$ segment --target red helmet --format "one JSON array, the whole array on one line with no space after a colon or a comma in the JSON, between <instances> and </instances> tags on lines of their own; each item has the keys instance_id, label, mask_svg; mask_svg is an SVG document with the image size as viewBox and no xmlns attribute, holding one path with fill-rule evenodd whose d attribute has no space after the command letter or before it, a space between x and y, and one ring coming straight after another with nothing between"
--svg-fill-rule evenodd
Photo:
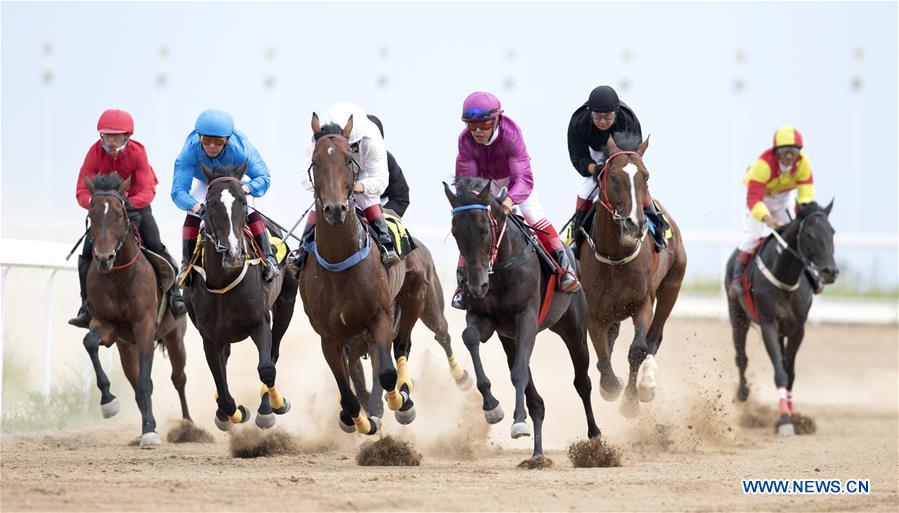
<instances>
[{"instance_id":1,"label":"red helmet","mask_svg":"<svg viewBox=\"0 0 899 513\"><path fill-rule=\"evenodd\" d=\"M124 110L112 109L108 109L101 114L97 124L97 130L102 134L132 134L134 130L134 123L130 114Z\"/></svg>"},{"instance_id":2,"label":"red helmet","mask_svg":"<svg viewBox=\"0 0 899 513\"><path fill-rule=\"evenodd\" d=\"M776 149L780 147L795 147L801 149L803 146L802 134L791 125L782 125L776 132L774 136L774 142L773 147Z\"/></svg>"}]
</instances>

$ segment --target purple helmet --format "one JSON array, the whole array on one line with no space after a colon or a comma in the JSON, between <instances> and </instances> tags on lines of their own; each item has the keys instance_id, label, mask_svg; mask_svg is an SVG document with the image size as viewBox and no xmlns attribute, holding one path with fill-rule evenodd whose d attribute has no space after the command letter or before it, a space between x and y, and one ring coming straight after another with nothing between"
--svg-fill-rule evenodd
<instances>
[{"instance_id":1,"label":"purple helmet","mask_svg":"<svg viewBox=\"0 0 899 513\"><path fill-rule=\"evenodd\" d=\"M474 92L467 97L463 104L463 109L462 120L466 122L490 120L496 118L503 113L500 102L492 93L486 92Z\"/></svg>"}]
</instances>

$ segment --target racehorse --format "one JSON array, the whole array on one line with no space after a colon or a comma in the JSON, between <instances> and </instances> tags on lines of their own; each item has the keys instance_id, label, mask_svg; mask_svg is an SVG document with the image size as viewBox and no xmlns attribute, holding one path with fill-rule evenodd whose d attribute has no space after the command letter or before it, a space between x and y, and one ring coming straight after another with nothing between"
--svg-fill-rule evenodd
<instances>
[{"instance_id":1,"label":"racehorse","mask_svg":"<svg viewBox=\"0 0 899 513\"><path fill-rule=\"evenodd\" d=\"M828 218L833 205L832 200L823 210L814 202L800 206L796 218L780 228L765 241L747 269L749 286L744 286L744 295L735 299L729 298L728 307L739 374L738 399L744 402L748 397L750 389L745 374L748 361L745 348L747 331L752 321L759 324L766 349L774 367L774 381L778 389L779 417L777 425L778 433L785 436L793 435L795 431L792 422L792 392L795 376L795 358L804 337L805 325L814 294L821 291L818 283L829 284L834 282L839 272L834 260L833 229ZM725 277L731 275L736 255L736 251L727 262Z\"/></svg>"},{"instance_id":2,"label":"racehorse","mask_svg":"<svg viewBox=\"0 0 899 513\"><path fill-rule=\"evenodd\" d=\"M446 354L451 376L460 390L468 390L472 385L468 372L459 364L454 355L447 323L444 313L444 303L442 287L436 272L431 254L421 241L414 238L415 249L412 254L425 263L425 280L423 294L423 307L420 319L431 332ZM376 354L374 343L367 335L354 337L347 346L347 355L349 362L349 372L353 387L366 412L370 415L381 418L383 413L383 405L379 380L373 379L370 392L365 382L365 377L361 358L370 354ZM372 359L373 370L377 368L376 362ZM396 336L396 326L394 326L394 336Z\"/></svg>"},{"instance_id":3,"label":"racehorse","mask_svg":"<svg viewBox=\"0 0 899 513\"><path fill-rule=\"evenodd\" d=\"M505 351L516 395L512 439L532 434L526 420L529 411L534 425L534 442L533 459L542 456L542 426L545 412L543 400L536 389L530 367L530 359L538 332L548 328L560 336L567 347L574 369L574 386L583 403L587 421L587 434L590 439L601 435L595 422L590 398L589 353L586 337L587 305L583 290L572 294L556 293L548 303L542 292L555 289L555 273L543 267L529 238L503 211L500 204L505 197L505 189L497 199L491 192L492 182L477 177L461 177L456 179L455 192L444 182L445 194L453 208L452 231L464 261L464 280L468 303L463 340L472 357L478 389L483 397L483 410L488 423L494 424L503 420L504 414L498 400L491 394L491 383L486 374L479 355L479 345L497 333Z\"/></svg>"},{"instance_id":4,"label":"racehorse","mask_svg":"<svg viewBox=\"0 0 899 513\"><path fill-rule=\"evenodd\" d=\"M313 187L317 217L314 240L307 249L311 255L300 274L300 292L306 313L314 330L320 335L323 354L337 382L341 407L338 424L345 431L373 435L380 430L381 420L377 415L362 415L360 402L351 388L347 356L347 344L354 337L367 334L376 347L370 349L375 380L387 393L387 404L401 424L411 423L415 417L414 404L410 397L412 384L407 365L411 344L411 332L423 309L427 265L414 250L403 260L385 269L375 245L355 213L354 187L359 167L347 142L353 126L352 115L343 128L330 124L322 127L317 115L313 113L311 127L316 140L309 172ZM391 344L396 358L396 367L390 356ZM395 304L399 309L399 315L395 316ZM372 401L380 401L379 393Z\"/></svg>"},{"instance_id":5,"label":"racehorse","mask_svg":"<svg viewBox=\"0 0 899 513\"><path fill-rule=\"evenodd\" d=\"M261 400L255 421L258 426L265 429L275 425L275 415L281 415L290 410L290 402L275 388L276 368L281 340L291 320L295 303L297 283L291 273L284 273L270 282L264 282L261 253L248 248L253 238L245 234L248 205L241 181L247 167L245 163L239 166L217 166L211 169L201 164L208 185L206 196L207 214L200 244L191 272L196 273L185 288L184 296L190 318L201 335L208 365L215 381L217 406L215 425L225 432L233 425L249 420L249 410L243 405L237 405L228 388L226 367L230 352L230 345L250 337L258 348L257 372L262 383ZM278 229L266 221L266 228L277 237L281 234Z\"/></svg>"},{"instance_id":6,"label":"racehorse","mask_svg":"<svg viewBox=\"0 0 899 513\"><path fill-rule=\"evenodd\" d=\"M660 207L670 224L672 235L665 250L657 253L651 243L646 244L648 227L642 206L646 198L649 173L642 158L648 146L648 139L642 142L635 151L621 151L610 136L607 145L609 157L597 176L600 194L591 232L585 238L592 251L582 251L579 260L581 278L589 306L589 331L598 359L597 367L601 373L600 387L603 398L610 401L616 399L621 392L621 381L615 376L610 359L621 321L632 317L635 333L628 353L629 377L620 411L626 416L633 417L640 411L637 395L642 402L651 401L655 396L657 364L655 358L662 340L664 325L676 301L686 269L686 253L678 226L667 211ZM642 368L638 394L636 381Z\"/></svg>"},{"instance_id":7,"label":"racehorse","mask_svg":"<svg viewBox=\"0 0 899 513\"><path fill-rule=\"evenodd\" d=\"M151 396L153 387L151 377L155 341L162 343L168 353L172 366L172 381L179 395L183 419L190 420L185 394L186 376L184 372L186 353L183 340L186 329L186 318L175 318L167 308L159 318L159 305L166 302L152 263L140 247L139 232L126 214L131 202L122 194L130 188L131 178L122 181L121 176L114 172L83 181L91 196L88 215L94 248L94 263L87 273L87 293L91 306L92 318L83 343L92 361L101 395L101 409L105 419L114 415L120 410L120 402L110 391L110 382L101 365L98 353L100 343L106 347L117 344L124 373L135 391L135 398L142 415L141 448L160 445L161 439L155 430L156 423L152 410ZM167 283L172 286L174 271L166 261L168 270Z\"/></svg>"}]
</instances>

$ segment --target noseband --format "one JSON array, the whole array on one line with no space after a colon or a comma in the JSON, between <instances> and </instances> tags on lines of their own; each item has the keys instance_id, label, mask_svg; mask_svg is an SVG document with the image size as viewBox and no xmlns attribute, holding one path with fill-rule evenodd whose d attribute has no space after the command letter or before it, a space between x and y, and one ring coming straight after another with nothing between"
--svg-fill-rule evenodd
<instances>
[{"instance_id":1,"label":"noseband","mask_svg":"<svg viewBox=\"0 0 899 513\"><path fill-rule=\"evenodd\" d=\"M91 204L95 197L104 196L110 196L116 198L120 203L122 207L122 215L124 219L126 227L122 233L117 239L116 245L113 251L113 261L115 261L116 255L123 245L125 238L129 232L133 232L136 236L137 250L133 259L125 264L118 266L113 266L110 270L118 270L126 268L132 265L137 259L140 254L141 240L140 234L127 215L126 201L122 195L115 191L97 191L91 195ZM90 220L90 216L86 216L85 223L86 230L89 229L88 224ZM96 256L95 248L92 255Z\"/></svg>"},{"instance_id":2,"label":"noseband","mask_svg":"<svg viewBox=\"0 0 899 513\"><path fill-rule=\"evenodd\" d=\"M487 270L488 274L492 274L494 265L498 255L499 247L506 232L508 222L504 222L501 229L498 228L498 222L493 214L489 205L475 204L470 204L457 207L452 209L452 213L453 217L460 213L475 210L483 210L488 218L491 231L491 247Z\"/></svg>"},{"instance_id":3,"label":"noseband","mask_svg":"<svg viewBox=\"0 0 899 513\"><path fill-rule=\"evenodd\" d=\"M307 173L310 183L312 183L315 203L324 208L324 205L319 194L318 188L314 178L315 163L313 158L307 171ZM335 139L343 141L348 145L348 139L341 134L320 134L315 134L315 145L313 149L313 154L320 141L328 139ZM353 174L353 185L355 184L361 169L355 159L351 158L350 161L351 170ZM354 187L351 186L347 195L342 205L349 211L349 205L354 193Z\"/></svg>"},{"instance_id":4,"label":"noseband","mask_svg":"<svg viewBox=\"0 0 899 513\"><path fill-rule=\"evenodd\" d=\"M217 253L224 253L228 248L219 240L215 233L215 227L211 217L207 214L206 219L204 219L207 228L205 231L206 236L213 244ZM208 205L209 197L209 190L213 184L228 182L235 182L242 186L242 182L237 178L229 176L222 176L214 179L207 184L207 189L206 200Z\"/></svg>"},{"instance_id":5,"label":"noseband","mask_svg":"<svg viewBox=\"0 0 899 513\"><path fill-rule=\"evenodd\" d=\"M601 171L597 176L597 181L601 191L599 203L611 214L613 220L620 224L627 219L619 214L610 202L607 190L607 183L609 174L608 170L610 162L616 157L620 155L632 155L642 160L642 157L636 151L625 151L619 150L608 157Z\"/></svg>"}]
</instances>

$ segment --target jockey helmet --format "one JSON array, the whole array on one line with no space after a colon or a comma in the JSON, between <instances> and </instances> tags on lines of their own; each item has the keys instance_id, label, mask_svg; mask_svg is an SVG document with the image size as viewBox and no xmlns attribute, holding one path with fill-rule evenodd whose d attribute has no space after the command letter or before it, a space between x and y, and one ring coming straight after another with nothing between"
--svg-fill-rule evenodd
<instances>
[{"instance_id":1,"label":"jockey helmet","mask_svg":"<svg viewBox=\"0 0 899 513\"><path fill-rule=\"evenodd\" d=\"M130 114L124 110L112 109L108 109L101 114L97 124L97 129L100 134L132 134L134 130L134 123Z\"/></svg>"},{"instance_id":2,"label":"jockey helmet","mask_svg":"<svg viewBox=\"0 0 899 513\"><path fill-rule=\"evenodd\" d=\"M467 97L463 104L463 109L462 120L466 122L485 121L499 117L503 112L500 102L494 95L488 92L474 92Z\"/></svg>"},{"instance_id":3,"label":"jockey helmet","mask_svg":"<svg viewBox=\"0 0 899 513\"><path fill-rule=\"evenodd\" d=\"M595 112L616 112L620 104L619 97L612 87L605 85L594 88L590 94L587 103L588 110Z\"/></svg>"},{"instance_id":4,"label":"jockey helmet","mask_svg":"<svg viewBox=\"0 0 899 513\"><path fill-rule=\"evenodd\" d=\"M208 110L201 113L198 117L195 124L195 129L198 134L217 137L229 137L233 134L234 128L234 121L230 114L219 110Z\"/></svg>"},{"instance_id":5,"label":"jockey helmet","mask_svg":"<svg viewBox=\"0 0 899 513\"><path fill-rule=\"evenodd\" d=\"M774 139L773 148L776 149L780 147L795 147L799 149L803 148L803 141L801 133L791 125L783 125L775 132Z\"/></svg>"}]
</instances>

